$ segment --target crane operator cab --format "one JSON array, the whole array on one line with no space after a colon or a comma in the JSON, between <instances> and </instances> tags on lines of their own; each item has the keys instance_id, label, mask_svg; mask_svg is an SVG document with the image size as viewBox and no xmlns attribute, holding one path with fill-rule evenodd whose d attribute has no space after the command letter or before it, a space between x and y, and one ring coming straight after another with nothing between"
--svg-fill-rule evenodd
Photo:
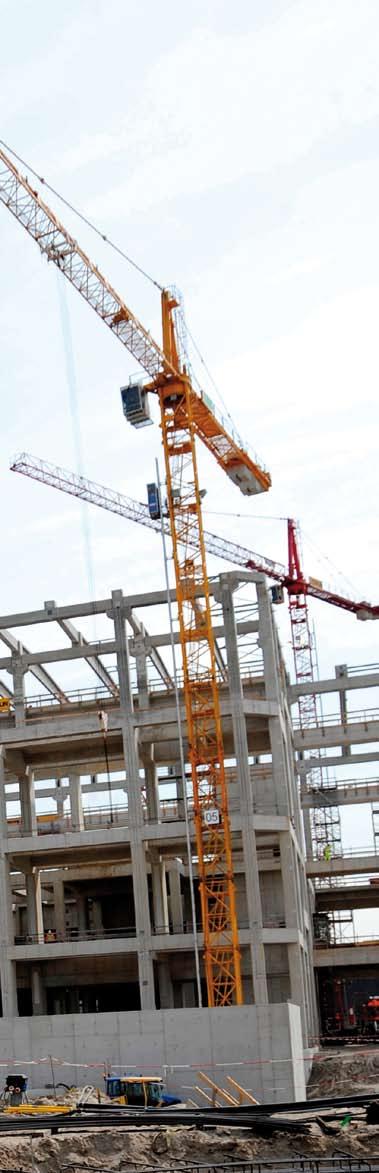
<instances>
[{"instance_id":1,"label":"crane operator cab","mask_svg":"<svg viewBox=\"0 0 379 1173\"><path fill-rule=\"evenodd\" d=\"M105 1081L107 1095L119 1103L133 1107L148 1108L158 1108L180 1103L178 1098L167 1094L164 1089L164 1085L161 1077L125 1076L120 1077L112 1076L107 1076Z\"/></svg>"}]
</instances>

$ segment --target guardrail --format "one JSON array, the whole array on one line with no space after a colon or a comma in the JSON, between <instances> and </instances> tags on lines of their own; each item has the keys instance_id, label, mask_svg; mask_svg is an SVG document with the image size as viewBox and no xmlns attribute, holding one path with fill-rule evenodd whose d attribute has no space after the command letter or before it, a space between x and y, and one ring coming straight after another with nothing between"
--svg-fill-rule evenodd
<instances>
[{"instance_id":1,"label":"guardrail","mask_svg":"<svg viewBox=\"0 0 379 1173\"><path fill-rule=\"evenodd\" d=\"M375 944L379 945L379 934L368 934L364 935L360 934L351 933L337 941L332 941L328 942L317 940L314 941L314 948L317 949L328 948L339 949L346 946L355 945L358 947Z\"/></svg>"},{"instance_id":2,"label":"guardrail","mask_svg":"<svg viewBox=\"0 0 379 1173\"><path fill-rule=\"evenodd\" d=\"M346 717L342 717L341 712L330 714L325 714L322 719L319 717L305 726L301 718L293 718L293 727L296 731L301 730L304 734L310 729L318 728L321 732L326 728L337 725L345 726L358 723L363 724L368 724L379 719L379 708L371 708L373 709L356 710L352 710L346 713ZM319 764L323 765L321 760Z\"/></svg>"},{"instance_id":3,"label":"guardrail","mask_svg":"<svg viewBox=\"0 0 379 1173\"><path fill-rule=\"evenodd\" d=\"M14 838L21 837L56 835L68 833L81 833L96 829L102 829L111 830L117 827L128 827L128 808L115 807L112 812L109 807L83 812L83 826L79 829L77 824L73 825L73 820L70 813L63 815L52 813L37 816L37 831L32 831L22 826L20 818L13 818L8 820L8 837ZM151 816L145 807L143 811L143 823L157 826L169 823L183 823L185 819L184 804L179 799L161 801L158 817ZM286 815L286 808L281 809L278 803L274 810L271 803L258 802L254 803L254 814ZM229 811L232 815L240 812L240 804L237 797L229 799ZM187 800L188 817L193 818L193 798Z\"/></svg>"},{"instance_id":4,"label":"guardrail","mask_svg":"<svg viewBox=\"0 0 379 1173\"><path fill-rule=\"evenodd\" d=\"M93 929L83 930L76 927L67 930L63 933L58 933L53 929L46 930L42 933L28 934L14 934L14 945L22 947L33 945L51 945L63 943L67 943L108 940L113 939L136 939L136 925L105 929ZM152 936L192 935L193 931L193 922L184 918L180 924L172 923L161 925L152 920L151 925ZM285 919L279 918L263 919L263 929L286 928ZM239 930L245 930L249 928L248 920L239 920L238 925ZM197 933L201 935L204 930L200 921L196 926Z\"/></svg>"},{"instance_id":5,"label":"guardrail","mask_svg":"<svg viewBox=\"0 0 379 1173\"><path fill-rule=\"evenodd\" d=\"M379 663L370 663L368 664L347 666L347 675L350 676L362 675L375 674L379 673Z\"/></svg>"},{"instance_id":6,"label":"guardrail","mask_svg":"<svg viewBox=\"0 0 379 1173\"><path fill-rule=\"evenodd\" d=\"M376 887L379 900L379 875L375 876L369 873L365 874L342 874L332 877L333 881L332 887L345 888L357 888L365 887L369 890L371 887L374 891ZM325 877L314 877L313 882L317 892L323 892L330 889L330 884L326 889L325 881Z\"/></svg>"},{"instance_id":7,"label":"guardrail","mask_svg":"<svg viewBox=\"0 0 379 1173\"><path fill-rule=\"evenodd\" d=\"M32 695L25 697L24 707L26 711L41 708L53 707L61 710L67 704L71 706L97 704L101 701L117 707L119 703L119 697L113 695L105 685L90 688L71 690L66 690L67 702L62 702L56 697L48 693ZM255 681L264 675L263 659L253 661L241 668L240 674L243 683L247 684L250 680ZM170 693L174 690L159 677L148 679L148 690L150 694L163 693ZM183 689L183 674L178 671L177 676L179 689ZM132 682L132 694L138 699L138 687L136 682ZM217 677L219 684L225 683L223 675L217 669ZM118 687L116 678L114 684ZM227 675L227 665L225 669Z\"/></svg>"},{"instance_id":8,"label":"guardrail","mask_svg":"<svg viewBox=\"0 0 379 1173\"><path fill-rule=\"evenodd\" d=\"M378 853L373 843L368 846L349 847L339 851L335 849L331 849L331 854L329 859L325 859L323 853L313 856L313 861L318 862L332 863L336 860L376 856Z\"/></svg>"},{"instance_id":9,"label":"guardrail","mask_svg":"<svg viewBox=\"0 0 379 1173\"><path fill-rule=\"evenodd\" d=\"M352 792L361 790L362 791L366 790L368 786L379 785L379 778L369 777L362 779L338 779L334 778L321 783L315 786L309 784L304 788L303 795L311 797L322 794L326 790L329 798L334 796L338 799L338 793L342 794L351 790ZM322 758L318 759L322 769Z\"/></svg>"}]
</instances>

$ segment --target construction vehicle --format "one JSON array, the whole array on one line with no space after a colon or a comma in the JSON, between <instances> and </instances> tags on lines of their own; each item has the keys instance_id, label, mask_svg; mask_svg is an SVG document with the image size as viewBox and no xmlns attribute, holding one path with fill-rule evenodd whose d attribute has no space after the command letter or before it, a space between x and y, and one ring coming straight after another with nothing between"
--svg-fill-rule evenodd
<instances>
[{"instance_id":1,"label":"construction vehicle","mask_svg":"<svg viewBox=\"0 0 379 1173\"><path fill-rule=\"evenodd\" d=\"M0 714L10 714L12 706L11 698L7 696L1 695L0 698Z\"/></svg>"},{"instance_id":2,"label":"construction vehicle","mask_svg":"<svg viewBox=\"0 0 379 1173\"><path fill-rule=\"evenodd\" d=\"M106 1090L107 1095L118 1103L132 1107L152 1108L165 1107L181 1103L180 1098L168 1094L164 1089L163 1080L158 1076L116 1076L110 1075L105 1078Z\"/></svg>"},{"instance_id":3,"label":"construction vehicle","mask_svg":"<svg viewBox=\"0 0 379 1173\"><path fill-rule=\"evenodd\" d=\"M220 467L245 496L268 491L272 479L257 458L250 455L230 424L217 416L213 403L193 378L186 350L186 335L180 299L177 293L161 286L162 343L160 347L43 200L6 154L0 149L0 199L36 242L45 258L55 264L144 370L148 380L132 379L121 391L123 410L128 421L137 427L150 423L150 393L158 397L164 454L170 531L172 542L182 661L187 732L194 799L194 819L200 888L205 974L209 1007L243 1003L241 968L230 828L215 644L211 614L211 599L206 559L195 441L199 438L215 458Z\"/></svg>"},{"instance_id":4,"label":"construction vehicle","mask_svg":"<svg viewBox=\"0 0 379 1173\"><path fill-rule=\"evenodd\" d=\"M6 1075L5 1086L2 1095L2 1099L6 1107L16 1108L27 1103L27 1097L28 1077L24 1074L12 1074Z\"/></svg>"},{"instance_id":5,"label":"construction vehicle","mask_svg":"<svg viewBox=\"0 0 379 1173\"><path fill-rule=\"evenodd\" d=\"M320 987L320 1006L321 1010L324 1040L327 1045L342 1045L355 1041L359 1038L370 1036L374 1041L379 1041L379 995L370 995L363 1001L350 982L343 978L335 977L326 981Z\"/></svg>"},{"instance_id":6,"label":"construction vehicle","mask_svg":"<svg viewBox=\"0 0 379 1173\"><path fill-rule=\"evenodd\" d=\"M379 1041L379 995L373 995L360 1007L359 1018L359 1023L363 1034L374 1036L377 1036Z\"/></svg>"}]
</instances>

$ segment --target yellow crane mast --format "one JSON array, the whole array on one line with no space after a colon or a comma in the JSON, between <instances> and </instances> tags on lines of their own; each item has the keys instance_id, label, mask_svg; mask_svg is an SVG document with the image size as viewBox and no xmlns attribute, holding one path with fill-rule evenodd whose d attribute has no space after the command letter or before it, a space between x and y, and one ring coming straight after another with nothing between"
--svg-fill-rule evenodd
<instances>
[{"instance_id":1,"label":"yellow crane mast","mask_svg":"<svg viewBox=\"0 0 379 1173\"><path fill-rule=\"evenodd\" d=\"M37 242L42 253L58 267L137 360L148 376L147 382L131 389L138 402L134 422L144 422L148 415L147 394L154 391L159 400L166 475L168 507L174 560L188 743L194 799L194 815L200 886L205 970L209 1006L220 1006L243 1002L230 827L217 675L195 443L198 436L244 495L267 491L271 483L269 474L219 419L206 395L196 390L179 350L175 319L179 303L169 290L162 290L162 350L151 336L7 156L0 149L0 199Z\"/></svg>"}]
</instances>

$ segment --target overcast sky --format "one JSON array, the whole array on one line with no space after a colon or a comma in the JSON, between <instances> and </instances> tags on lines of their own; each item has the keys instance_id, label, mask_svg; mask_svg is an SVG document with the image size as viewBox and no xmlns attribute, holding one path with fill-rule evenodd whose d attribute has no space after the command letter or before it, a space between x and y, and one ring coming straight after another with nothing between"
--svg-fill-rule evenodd
<instances>
[{"instance_id":1,"label":"overcast sky","mask_svg":"<svg viewBox=\"0 0 379 1173\"><path fill-rule=\"evenodd\" d=\"M272 472L273 490L263 498L244 500L206 456L199 462L206 494L206 526L285 562L285 525L270 518L294 515L302 522L307 571L325 578L333 568L318 561L319 550L346 576L338 585L345 594L353 583L358 596L378 601L377 485L377 391L379 158L378 7L376 0L234 0L141 1L121 0L67 0L63 6L42 0L0 0L1 137L162 283L175 283L183 290L189 326L242 435L256 448ZM91 569L82 513L77 503L7 472L10 456L23 449L77 470L80 427L83 472L142 500L161 446L157 427L136 434L122 420L118 391L136 365L50 265L4 208L0 208L2 426L1 431L2 547L1 612L43 605L43 600L74 601L121 586L127 591L164 584L158 540L107 514L91 513ZM321 675L333 675L335 663L367 664L378 660L378 627L320 604L313 607ZM49 196L54 208L153 334L159 337L159 294ZM370 814L343 814L346 842L371 842ZM286 654L290 655L287 620L281 612L281 634ZM72 419L73 369L77 387L78 421ZM75 359L68 379L67 362L71 347ZM213 511L244 516L213 516ZM212 573L223 567L211 560Z\"/></svg>"}]
</instances>

